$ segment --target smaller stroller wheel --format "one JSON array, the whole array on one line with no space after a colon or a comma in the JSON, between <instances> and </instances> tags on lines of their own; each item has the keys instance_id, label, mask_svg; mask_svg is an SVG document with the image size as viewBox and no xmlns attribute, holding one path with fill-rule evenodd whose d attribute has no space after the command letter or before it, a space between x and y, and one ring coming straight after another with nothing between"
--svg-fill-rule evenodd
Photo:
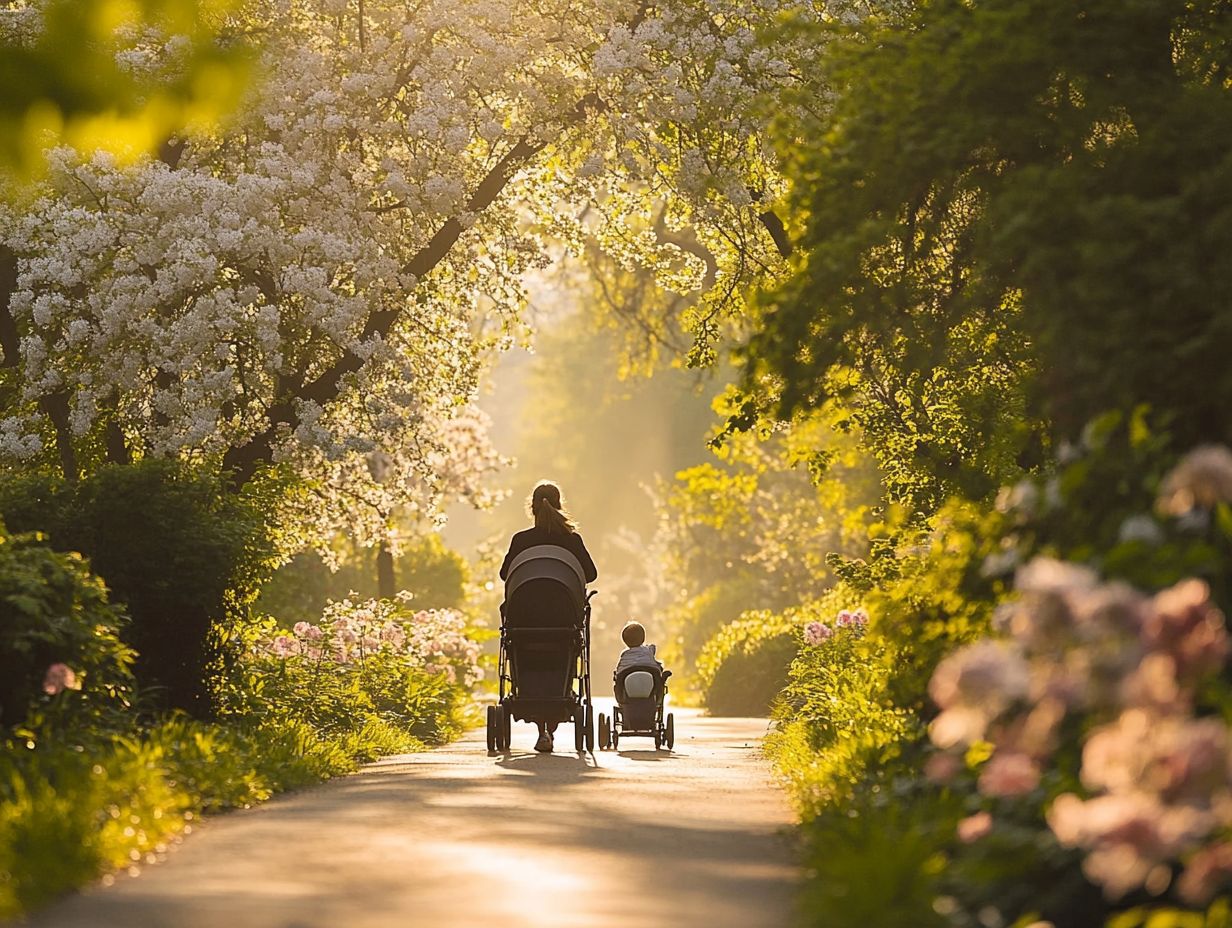
<instances>
[{"instance_id":1,"label":"smaller stroller wheel","mask_svg":"<svg viewBox=\"0 0 1232 928\"><path fill-rule=\"evenodd\" d=\"M609 742L610 748L614 750L618 749L619 741L619 733L617 724L616 716L614 712L611 724L611 732Z\"/></svg>"},{"instance_id":2,"label":"smaller stroller wheel","mask_svg":"<svg viewBox=\"0 0 1232 928\"><path fill-rule=\"evenodd\" d=\"M609 740L610 736L610 726L608 718L605 713L600 712L598 719L598 737L600 750L607 750L610 746Z\"/></svg>"},{"instance_id":3,"label":"smaller stroller wheel","mask_svg":"<svg viewBox=\"0 0 1232 928\"><path fill-rule=\"evenodd\" d=\"M663 729L659 726L656 725L654 732L654 742L656 750L661 749L663 742Z\"/></svg>"},{"instance_id":4,"label":"smaller stroller wheel","mask_svg":"<svg viewBox=\"0 0 1232 928\"><path fill-rule=\"evenodd\" d=\"M494 752L497 748L497 733L496 706L488 706L486 713L486 743L488 752Z\"/></svg>"},{"instance_id":5,"label":"smaller stroller wheel","mask_svg":"<svg viewBox=\"0 0 1232 928\"><path fill-rule=\"evenodd\" d=\"M666 720L666 745L670 752L674 746L674 717L672 713L668 713Z\"/></svg>"}]
</instances>

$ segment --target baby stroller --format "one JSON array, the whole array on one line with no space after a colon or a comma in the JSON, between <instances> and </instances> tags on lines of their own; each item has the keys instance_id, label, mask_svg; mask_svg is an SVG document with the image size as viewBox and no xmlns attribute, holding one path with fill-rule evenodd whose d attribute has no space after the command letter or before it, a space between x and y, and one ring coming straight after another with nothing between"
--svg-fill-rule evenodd
<instances>
[{"instance_id":1,"label":"baby stroller","mask_svg":"<svg viewBox=\"0 0 1232 928\"><path fill-rule=\"evenodd\" d=\"M586 593L583 567L571 552L554 544L531 547L514 557L507 575L500 636L499 667L499 702L487 712L487 750L509 750L512 721L555 723L573 721L576 751L594 750L594 726L590 679L590 600L594 592Z\"/></svg>"},{"instance_id":2,"label":"baby stroller","mask_svg":"<svg viewBox=\"0 0 1232 928\"><path fill-rule=\"evenodd\" d=\"M665 745L670 752L674 745L674 718L672 713L664 714L667 680L672 674L654 665L628 667L613 676L616 705L610 720L601 712L599 718L599 741L601 749L617 749L622 736L640 736L653 737L656 750Z\"/></svg>"}]
</instances>

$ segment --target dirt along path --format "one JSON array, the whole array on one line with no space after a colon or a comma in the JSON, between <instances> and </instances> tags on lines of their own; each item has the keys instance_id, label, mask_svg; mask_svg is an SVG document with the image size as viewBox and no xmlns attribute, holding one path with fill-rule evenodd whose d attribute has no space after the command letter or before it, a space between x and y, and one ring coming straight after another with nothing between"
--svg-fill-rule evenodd
<instances>
[{"instance_id":1,"label":"dirt along path","mask_svg":"<svg viewBox=\"0 0 1232 928\"><path fill-rule=\"evenodd\" d=\"M655 751L651 739L627 738L618 751L581 756L572 751L572 728L561 727L554 755L534 754L532 725L514 724L512 751L489 756L480 730L451 745L426 753L389 758L329 784L205 822L164 862L69 898L33 922L41 928L430 928L435 926L569 928L784 928L791 923L795 871L786 831L792 817L759 752L765 719L707 719L687 710L676 711L676 751Z\"/></svg>"}]
</instances>

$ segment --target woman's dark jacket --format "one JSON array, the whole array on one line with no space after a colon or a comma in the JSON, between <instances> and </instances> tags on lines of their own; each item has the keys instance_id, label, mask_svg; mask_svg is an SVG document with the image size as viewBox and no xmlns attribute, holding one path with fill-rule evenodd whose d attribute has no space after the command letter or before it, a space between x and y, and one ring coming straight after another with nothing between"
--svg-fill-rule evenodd
<instances>
[{"instance_id":1,"label":"woman's dark jacket","mask_svg":"<svg viewBox=\"0 0 1232 928\"><path fill-rule=\"evenodd\" d=\"M537 527L532 527L526 530L518 532L512 537L509 550L504 559L499 575L502 580L506 579L509 568L514 558L523 551L529 548L542 545L555 545L565 548L576 556L583 568L587 582L593 582L597 577L597 569L579 533L567 533L553 532Z\"/></svg>"}]
</instances>

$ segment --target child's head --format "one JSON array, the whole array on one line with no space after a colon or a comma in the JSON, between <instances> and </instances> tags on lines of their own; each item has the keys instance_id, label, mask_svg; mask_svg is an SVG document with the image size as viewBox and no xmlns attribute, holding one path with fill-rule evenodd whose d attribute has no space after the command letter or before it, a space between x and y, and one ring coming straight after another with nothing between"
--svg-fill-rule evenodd
<instances>
[{"instance_id":1,"label":"child's head","mask_svg":"<svg viewBox=\"0 0 1232 928\"><path fill-rule=\"evenodd\" d=\"M643 626L639 623L635 621L630 621L624 627L621 634L622 639L627 647L636 647L642 645L645 641L646 634Z\"/></svg>"}]
</instances>

